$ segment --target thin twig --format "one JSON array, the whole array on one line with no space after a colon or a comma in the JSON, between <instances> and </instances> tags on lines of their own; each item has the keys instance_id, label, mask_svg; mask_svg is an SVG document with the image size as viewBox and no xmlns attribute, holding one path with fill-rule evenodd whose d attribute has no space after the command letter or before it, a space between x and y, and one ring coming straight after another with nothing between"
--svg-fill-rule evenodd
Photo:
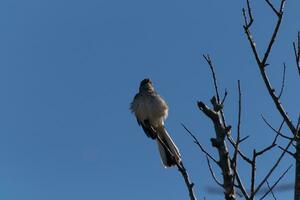
<instances>
[{"instance_id":1,"label":"thin twig","mask_svg":"<svg viewBox=\"0 0 300 200\"><path fill-rule=\"evenodd\" d=\"M285 78L286 70L286 66L284 62L283 67L284 65L283 74L283 75L281 87L280 94L279 92L278 99L282 98L281 97L284 89L285 83Z\"/></svg>"},{"instance_id":2,"label":"thin twig","mask_svg":"<svg viewBox=\"0 0 300 200\"><path fill-rule=\"evenodd\" d=\"M296 128L299 135L300 127L300 115L299 113L297 125Z\"/></svg>"},{"instance_id":3,"label":"thin twig","mask_svg":"<svg viewBox=\"0 0 300 200\"><path fill-rule=\"evenodd\" d=\"M238 172L236 171L234 172L235 174L238 185L235 185L235 187L236 187L241 191L244 196L245 199L248 200L249 200L249 196L245 188L243 183L242 182Z\"/></svg>"},{"instance_id":4,"label":"thin twig","mask_svg":"<svg viewBox=\"0 0 300 200\"><path fill-rule=\"evenodd\" d=\"M285 1L286 0L281 0L281 4L280 11L278 12L276 12L278 19L278 20L273 33L270 40L269 44L262 60L262 63L261 63L264 68L266 64L266 63L272 48L275 41L275 39L279 30L281 24L283 13L283 8Z\"/></svg>"},{"instance_id":5,"label":"thin twig","mask_svg":"<svg viewBox=\"0 0 300 200\"><path fill-rule=\"evenodd\" d=\"M178 163L177 161L175 162L178 169L178 170L181 174L184 179L186 185L189 192L190 200L197 200L196 196L195 195L193 190L194 184L195 183L191 182L187 171L182 161L181 161ZM169 148L162 139L158 136L157 137L157 138L159 141L173 158L175 157Z\"/></svg>"},{"instance_id":6,"label":"thin twig","mask_svg":"<svg viewBox=\"0 0 300 200\"><path fill-rule=\"evenodd\" d=\"M283 151L284 151L290 155L294 158L296 159L296 154L291 152L292 151L287 150L280 146L277 147L282 150Z\"/></svg>"},{"instance_id":7,"label":"thin twig","mask_svg":"<svg viewBox=\"0 0 300 200\"><path fill-rule=\"evenodd\" d=\"M238 149L238 152L240 156L241 156L243 160L247 162L249 164L251 164L251 159L249 158L243 153ZM231 137L233 136L228 136L228 139L231 144L233 147L234 148L236 148L236 144L233 138Z\"/></svg>"},{"instance_id":8,"label":"thin twig","mask_svg":"<svg viewBox=\"0 0 300 200\"><path fill-rule=\"evenodd\" d=\"M195 144L199 147L202 152L212 160L218 165L219 165L219 162L209 153L204 149L199 141L195 135L182 123L181 122L182 127L186 130L193 139Z\"/></svg>"},{"instance_id":9,"label":"thin twig","mask_svg":"<svg viewBox=\"0 0 300 200\"><path fill-rule=\"evenodd\" d=\"M207 163L211 174L214 180L217 184L218 185L223 188L224 187L222 183L221 185L221 183L217 178L214 172L210 163L209 157L206 155Z\"/></svg>"},{"instance_id":10,"label":"thin twig","mask_svg":"<svg viewBox=\"0 0 300 200\"><path fill-rule=\"evenodd\" d=\"M254 148L253 153L253 155L251 165L251 180L250 191L251 197L249 198L253 199L255 195L254 189L255 185L256 171L256 151Z\"/></svg>"},{"instance_id":11,"label":"thin twig","mask_svg":"<svg viewBox=\"0 0 300 200\"><path fill-rule=\"evenodd\" d=\"M248 25L246 26L250 27L252 24L254 20L253 20L251 8L249 0L247 0L247 9L249 17L249 22L247 23Z\"/></svg>"},{"instance_id":12,"label":"thin twig","mask_svg":"<svg viewBox=\"0 0 300 200\"><path fill-rule=\"evenodd\" d=\"M259 156L270 150L277 145L274 143L271 144L267 147L260 151L256 153L256 156Z\"/></svg>"},{"instance_id":13,"label":"thin twig","mask_svg":"<svg viewBox=\"0 0 300 200\"><path fill-rule=\"evenodd\" d=\"M217 103L220 103L220 100L218 88L217 81L213 65L212 61L209 54L205 55L203 54L204 59L205 59L209 66L213 77L215 92L217 99Z\"/></svg>"},{"instance_id":14,"label":"thin twig","mask_svg":"<svg viewBox=\"0 0 300 200\"><path fill-rule=\"evenodd\" d=\"M298 32L297 44L297 48L295 42L293 42L294 52L296 61L296 65L298 70L299 77L300 75L300 32Z\"/></svg>"},{"instance_id":15,"label":"thin twig","mask_svg":"<svg viewBox=\"0 0 300 200\"><path fill-rule=\"evenodd\" d=\"M177 165L178 169L181 173L184 179L189 192L190 200L197 200L197 199L194 193L193 189L194 183L191 182L188 174L185 167L184 166L182 161L178 164Z\"/></svg>"},{"instance_id":16,"label":"thin twig","mask_svg":"<svg viewBox=\"0 0 300 200\"><path fill-rule=\"evenodd\" d=\"M267 125L268 127L272 129L276 134L277 132L277 135L279 135L284 138L290 140L294 138L290 137L289 137L285 135L280 132L283 125L285 121L283 119L283 122L282 122L280 127L279 130L277 130L274 128L273 127L265 118L262 114L261 116L263 120ZM277 138L276 136L275 138Z\"/></svg>"},{"instance_id":17,"label":"thin twig","mask_svg":"<svg viewBox=\"0 0 300 200\"><path fill-rule=\"evenodd\" d=\"M279 15L279 13L275 8L273 4L271 4L269 0L265 0L267 3L278 17Z\"/></svg>"},{"instance_id":18,"label":"thin twig","mask_svg":"<svg viewBox=\"0 0 300 200\"><path fill-rule=\"evenodd\" d=\"M223 98L221 102L221 105L224 105L224 103L228 94L227 89L225 89L224 97Z\"/></svg>"},{"instance_id":19,"label":"thin twig","mask_svg":"<svg viewBox=\"0 0 300 200\"><path fill-rule=\"evenodd\" d=\"M274 193L273 192L272 188L270 186L268 181L266 181L267 186L272 195L273 199L276 200L277 200Z\"/></svg>"},{"instance_id":20,"label":"thin twig","mask_svg":"<svg viewBox=\"0 0 300 200\"><path fill-rule=\"evenodd\" d=\"M255 43L249 29L249 25L248 27L246 23L244 26L244 29L249 42L251 47L257 63L260 70L261 75L267 89L277 109L285 120L286 123L291 131L295 136L296 132L296 129L282 105L280 101L276 95L275 96L275 91L272 86L266 73L265 68L267 64L268 63L266 63L274 43L280 27L283 15L283 12L284 4L286 0L281 0L281 3L278 18L273 32L262 60L260 60L259 55L256 48Z\"/></svg>"},{"instance_id":21,"label":"thin twig","mask_svg":"<svg viewBox=\"0 0 300 200\"><path fill-rule=\"evenodd\" d=\"M287 173L291 168L292 166L291 164L278 179L271 187L259 200L263 200L275 187L280 181Z\"/></svg>"},{"instance_id":22,"label":"thin twig","mask_svg":"<svg viewBox=\"0 0 300 200\"><path fill-rule=\"evenodd\" d=\"M251 135L248 135L246 136L239 140L241 141L238 143L241 143L248 139L250 136Z\"/></svg>"},{"instance_id":23,"label":"thin twig","mask_svg":"<svg viewBox=\"0 0 300 200\"><path fill-rule=\"evenodd\" d=\"M260 183L256 188L254 192L254 195L260 190L262 186L270 176L277 167L282 159L286 152L287 151L283 151L273 166L269 171L262 181ZM289 148L292 144L294 142L295 138L294 137L292 141L291 139L285 148L285 150L289 149Z\"/></svg>"},{"instance_id":24,"label":"thin twig","mask_svg":"<svg viewBox=\"0 0 300 200\"><path fill-rule=\"evenodd\" d=\"M237 158L240 140L240 134L241 118L241 103L242 99L240 84L240 80L238 80L238 95L239 93L238 98L238 117L237 134L236 145L234 150L233 159L232 159L233 161L234 175L233 179L235 180L236 173L234 172L237 172Z\"/></svg>"}]
</instances>

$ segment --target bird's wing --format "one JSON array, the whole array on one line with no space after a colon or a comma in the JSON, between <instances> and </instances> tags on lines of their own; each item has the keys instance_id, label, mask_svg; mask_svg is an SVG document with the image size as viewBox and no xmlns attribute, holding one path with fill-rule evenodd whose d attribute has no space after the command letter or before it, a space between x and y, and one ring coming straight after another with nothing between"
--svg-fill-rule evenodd
<instances>
[{"instance_id":1,"label":"bird's wing","mask_svg":"<svg viewBox=\"0 0 300 200\"><path fill-rule=\"evenodd\" d=\"M150 125L149 120L144 120L144 122L142 122L137 119L138 125L139 123L140 127L141 125L144 131L147 136L153 139L156 139L157 135L156 131L153 127L153 126Z\"/></svg>"}]
</instances>

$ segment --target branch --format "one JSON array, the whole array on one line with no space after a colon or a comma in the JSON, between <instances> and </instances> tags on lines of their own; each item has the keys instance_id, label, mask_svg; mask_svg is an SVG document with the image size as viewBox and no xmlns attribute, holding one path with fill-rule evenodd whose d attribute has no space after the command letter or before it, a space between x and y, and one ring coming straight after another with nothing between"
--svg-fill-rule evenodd
<instances>
[{"instance_id":1,"label":"branch","mask_svg":"<svg viewBox=\"0 0 300 200\"><path fill-rule=\"evenodd\" d=\"M275 187L280 181L287 173L291 168L292 166L291 164L278 179L269 189L259 200L263 200L270 192L274 193L272 191Z\"/></svg>"},{"instance_id":2,"label":"branch","mask_svg":"<svg viewBox=\"0 0 300 200\"><path fill-rule=\"evenodd\" d=\"M296 128L298 133L299 133L300 129L300 115L299 113L298 120Z\"/></svg>"},{"instance_id":3,"label":"branch","mask_svg":"<svg viewBox=\"0 0 300 200\"><path fill-rule=\"evenodd\" d=\"M240 179L239 175L237 171L237 156L239 152L239 144L243 141L249 137L246 137L241 140L240 137L241 116L241 110L242 112L241 106L242 98L241 91L240 82L238 79L238 90L239 94L238 101L238 117L237 134L236 144L234 147L234 152L232 162L232 166L234 174L233 179L234 181L236 178L238 183L237 188L239 188L243 194L245 198L245 199L249 199L249 197Z\"/></svg>"},{"instance_id":4,"label":"branch","mask_svg":"<svg viewBox=\"0 0 300 200\"><path fill-rule=\"evenodd\" d=\"M287 151L283 151L273 166L269 171L267 174L257 187L254 192L254 195L259 191L262 186L270 176L279 164L286 152ZM292 144L296 138L294 137L293 139L289 141L289 142L285 148L284 150L290 149L289 148Z\"/></svg>"},{"instance_id":5,"label":"branch","mask_svg":"<svg viewBox=\"0 0 300 200\"><path fill-rule=\"evenodd\" d=\"M284 4L286 0L281 0L280 10L278 11L279 15L277 15L277 22L266 50L264 54L264 56L262 60L260 59L252 36L250 30L250 26L246 23L244 26L245 33L247 37L251 47L257 63L260 70L261 75L267 89L277 109L285 120L286 123L293 134L296 135L296 129L282 105L279 99L275 94L275 91L272 86L266 73L265 68L268 64L266 63L274 43L282 21ZM244 17L245 19L245 13L243 13ZM249 6L249 4L246 5Z\"/></svg>"},{"instance_id":6,"label":"branch","mask_svg":"<svg viewBox=\"0 0 300 200\"><path fill-rule=\"evenodd\" d=\"M209 54L205 55L203 54L204 59L205 59L209 66L213 77L214 86L215 90L215 94L217 98L217 101L219 104L220 100L218 89L217 81L213 66L212 61Z\"/></svg>"},{"instance_id":7,"label":"branch","mask_svg":"<svg viewBox=\"0 0 300 200\"><path fill-rule=\"evenodd\" d=\"M189 176L184 166L182 161L178 164L176 164L178 168L178 169L182 175L184 179L189 192L190 200L197 200L197 199L194 193L193 189L194 183L191 182L189 178Z\"/></svg>"},{"instance_id":8,"label":"branch","mask_svg":"<svg viewBox=\"0 0 300 200\"><path fill-rule=\"evenodd\" d=\"M285 121L283 119L283 122L281 124L279 129L277 130L265 119L263 115L261 115L261 116L263 120L267 125L269 127L276 133L277 133L276 137L274 138L276 139L278 135L279 135L284 138L290 140L294 138L290 137L289 137L285 135L280 132L283 125Z\"/></svg>"},{"instance_id":9,"label":"branch","mask_svg":"<svg viewBox=\"0 0 300 200\"><path fill-rule=\"evenodd\" d=\"M234 171L238 185L235 185L235 188L236 186L239 190L240 188L240 190L244 196L246 200L249 200L249 196L241 180L238 172L236 171Z\"/></svg>"},{"instance_id":10,"label":"branch","mask_svg":"<svg viewBox=\"0 0 300 200\"><path fill-rule=\"evenodd\" d=\"M176 162L176 165L179 171L184 179L186 185L189 192L190 200L197 200L196 196L195 195L193 189L194 185L195 184L191 182L187 171L182 161L178 162L180 163ZM169 148L162 139L158 136L157 137L157 138L165 148L170 154L174 159L174 156L170 149Z\"/></svg>"},{"instance_id":11,"label":"branch","mask_svg":"<svg viewBox=\"0 0 300 200\"><path fill-rule=\"evenodd\" d=\"M224 97L223 98L221 102L221 105L224 105L224 103L228 94L227 89L225 89Z\"/></svg>"},{"instance_id":12,"label":"branch","mask_svg":"<svg viewBox=\"0 0 300 200\"><path fill-rule=\"evenodd\" d=\"M294 158L296 159L296 153L292 153L292 152L288 150L283 148L284 147L278 146L278 148L282 150L283 151L284 151L290 155Z\"/></svg>"},{"instance_id":13,"label":"branch","mask_svg":"<svg viewBox=\"0 0 300 200\"><path fill-rule=\"evenodd\" d=\"M229 153L228 150L227 146L225 142L225 137L230 130L230 127L225 127L222 121L222 119L219 113L221 112L218 108L218 104L215 97L213 97L211 101L214 107L214 110L213 110L209 108L202 102L198 102L198 106L201 111L207 116L210 118L214 125L216 138L212 138L211 140L212 144L213 147L217 148L219 155L219 165L222 171L223 180L224 182L223 187L225 191L225 199L228 200L234 200L235 198L234 182L231 170Z\"/></svg>"},{"instance_id":14,"label":"branch","mask_svg":"<svg viewBox=\"0 0 300 200\"><path fill-rule=\"evenodd\" d=\"M256 168L256 151L254 148L253 153L253 155L251 165L251 179L250 184L251 182L250 189L251 197L249 198L253 199L255 194L254 191L255 184Z\"/></svg>"},{"instance_id":15,"label":"branch","mask_svg":"<svg viewBox=\"0 0 300 200\"><path fill-rule=\"evenodd\" d=\"M279 92L278 99L282 98L281 97L284 89L285 83L285 78L286 70L286 66L284 62L283 66L284 65L283 75L281 87L280 94Z\"/></svg>"},{"instance_id":16,"label":"branch","mask_svg":"<svg viewBox=\"0 0 300 200\"><path fill-rule=\"evenodd\" d=\"M236 142L237 140L234 150L233 159L232 159L234 171L234 178L232 179L236 180L235 179L237 168L237 158L239 146L240 140L240 134L241 118L241 100L242 102L241 93L240 82L238 79L238 95L239 93L238 98L238 118L237 133L237 137Z\"/></svg>"},{"instance_id":17,"label":"branch","mask_svg":"<svg viewBox=\"0 0 300 200\"><path fill-rule=\"evenodd\" d=\"M299 77L300 75L300 32L298 32L297 44L297 48L295 42L293 42L294 52L296 61L296 65L298 70Z\"/></svg>"},{"instance_id":18,"label":"branch","mask_svg":"<svg viewBox=\"0 0 300 200\"><path fill-rule=\"evenodd\" d=\"M277 136L276 136L274 141L268 146L262 150L258 152L254 149L251 163L251 185L250 187L251 195L250 199L254 199L254 197L256 193L257 191L259 191L254 189L255 185L256 171L256 160L257 158L273 148L274 147L276 146L276 143L275 143Z\"/></svg>"},{"instance_id":19,"label":"branch","mask_svg":"<svg viewBox=\"0 0 300 200\"><path fill-rule=\"evenodd\" d=\"M209 157L206 155L207 163L211 174L214 180L217 184L218 185L223 188L224 187L223 184L222 184L218 181L214 172L213 171L212 167L210 163Z\"/></svg>"},{"instance_id":20,"label":"branch","mask_svg":"<svg viewBox=\"0 0 300 200\"><path fill-rule=\"evenodd\" d=\"M251 164L251 159L249 158L245 155L244 156L244 152L243 154L238 148L238 152L239 154L242 158L244 160L249 164ZM236 144L234 140L231 136L228 136L228 139L231 144L233 147L234 148L236 148ZM241 144L241 141L246 140L244 139L248 139L246 138L248 137L244 138L240 141Z\"/></svg>"},{"instance_id":21,"label":"branch","mask_svg":"<svg viewBox=\"0 0 300 200\"><path fill-rule=\"evenodd\" d=\"M228 93L225 91L224 99L220 103L220 97L218 89L217 80L213 65L209 55L203 55L211 70L215 88L216 98L215 96L210 100L213 106L213 110L211 109L201 101L198 102L198 107L206 116L210 118L214 125L216 137L211 139L212 145L218 149L220 160L220 169L221 167L224 182L225 196L226 199L235 199L235 192L234 188L235 186L234 181L236 177L238 187L242 192L245 198L246 199L250 199L240 179L239 175L233 165L230 159L229 154L225 140L226 135L231 144L236 149L236 143L231 137L231 126L227 126L226 123L224 114L223 109L223 104ZM239 148L237 148L237 151L245 161L251 161L240 152ZM234 178L231 172L231 168L234 172ZM243 139L244 141L247 137Z\"/></svg>"},{"instance_id":22,"label":"branch","mask_svg":"<svg viewBox=\"0 0 300 200\"><path fill-rule=\"evenodd\" d=\"M276 15L279 16L280 13L277 11L273 5L274 4L271 4L269 0L265 0L267 3L271 8Z\"/></svg>"},{"instance_id":23,"label":"branch","mask_svg":"<svg viewBox=\"0 0 300 200\"><path fill-rule=\"evenodd\" d=\"M243 8L242 12L243 10L244 21L245 19L245 25L248 27L250 27L252 24L254 20L253 21L252 13L249 0L247 0L247 9L249 18L249 22L248 23L246 12L244 8Z\"/></svg>"},{"instance_id":24,"label":"branch","mask_svg":"<svg viewBox=\"0 0 300 200\"><path fill-rule=\"evenodd\" d=\"M256 156L259 156L268 151L272 149L272 148L276 146L276 145L277 144L273 143L271 144L267 147L260 151L256 153Z\"/></svg>"},{"instance_id":25,"label":"branch","mask_svg":"<svg viewBox=\"0 0 300 200\"><path fill-rule=\"evenodd\" d=\"M202 152L212 160L219 166L219 162L210 154L203 148L201 144L193 133L182 123L181 124L183 127L190 135L193 139L195 144L199 147Z\"/></svg>"},{"instance_id":26,"label":"branch","mask_svg":"<svg viewBox=\"0 0 300 200\"><path fill-rule=\"evenodd\" d=\"M267 186L271 193L274 200L277 200L274 193L273 192L272 188L270 186L268 181L266 181Z\"/></svg>"},{"instance_id":27,"label":"branch","mask_svg":"<svg viewBox=\"0 0 300 200\"><path fill-rule=\"evenodd\" d=\"M275 12L278 18L278 20L274 30L268 46L264 56L261 64L263 65L261 66L265 66L269 55L271 51L273 45L281 24L283 14L283 10L285 2L285 0L281 0L280 10L279 12L277 11Z\"/></svg>"},{"instance_id":28,"label":"branch","mask_svg":"<svg viewBox=\"0 0 300 200\"><path fill-rule=\"evenodd\" d=\"M240 142L238 143L241 143L250 137L249 135L247 136L243 137L245 138L240 139Z\"/></svg>"},{"instance_id":29,"label":"branch","mask_svg":"<svg viewBox=\"0 0 300 200\"><path fill-rule=\"evenodd\" d=\"M214 108L215 111L220 111L222 122L225 127L226 127L225 117L222 108L223 108L223 104L225 100L227 95L227 91L225 89L225 93L224 98L221 103L220 100L220 96L219 94L217 80L213 64L211 59L208 53L207 55L203 55L203 56L210 68L212 74L213 80L215 91L215 95L216 97L215 102L212 102L214 106L215 110Z\"/></svg>"}]
</instances>

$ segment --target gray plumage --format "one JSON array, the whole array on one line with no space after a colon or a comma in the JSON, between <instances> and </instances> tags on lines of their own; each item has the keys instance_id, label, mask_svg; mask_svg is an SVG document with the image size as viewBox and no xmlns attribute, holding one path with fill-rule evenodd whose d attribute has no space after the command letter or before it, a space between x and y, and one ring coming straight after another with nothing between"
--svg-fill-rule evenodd
<instances>
[{"instance_id":1,"label":"gray plumage","mask_svg":"<svg viewBox=\"0 0 300 200\"><path fill-rule=\"evenodd\" d=\"M145 79L140 82L139 92L135 96L133 101L130 107L131 111L135 114L138 124L142 127L146 135L151 138L157 141L158 147L160 153L161 159L165 167L170 167L181 161L181 156L177 147L168 133L164 126L164 122L168 115L168 106L166 103L155 90L150 79Z\"/></svg>"}]
</instances>

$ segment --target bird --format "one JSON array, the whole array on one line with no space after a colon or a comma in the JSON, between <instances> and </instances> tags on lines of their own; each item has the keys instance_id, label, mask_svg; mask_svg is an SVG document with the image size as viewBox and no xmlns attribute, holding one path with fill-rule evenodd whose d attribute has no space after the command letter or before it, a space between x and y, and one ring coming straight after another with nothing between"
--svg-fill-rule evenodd
<instances>
[{"instance_id":1,"label":"bird","mask_svg":"<svg viewBox=\"0 0 300 200\"><path fill-rule=\"evenodd\" d=\"M137 120L138 125L141 126L146 135L157 142L158 148L160 154L161 160L165 168L175 166L180 164L181 160L181 155L178 148L165 128L164 123L168 115L168 106L164 99L157 93L153 86L152 82L149 78L145 78L140 82L139 91L134 97L133 101L130 105L130 110L135 116Z\"/></svg>"}]
</instances>

